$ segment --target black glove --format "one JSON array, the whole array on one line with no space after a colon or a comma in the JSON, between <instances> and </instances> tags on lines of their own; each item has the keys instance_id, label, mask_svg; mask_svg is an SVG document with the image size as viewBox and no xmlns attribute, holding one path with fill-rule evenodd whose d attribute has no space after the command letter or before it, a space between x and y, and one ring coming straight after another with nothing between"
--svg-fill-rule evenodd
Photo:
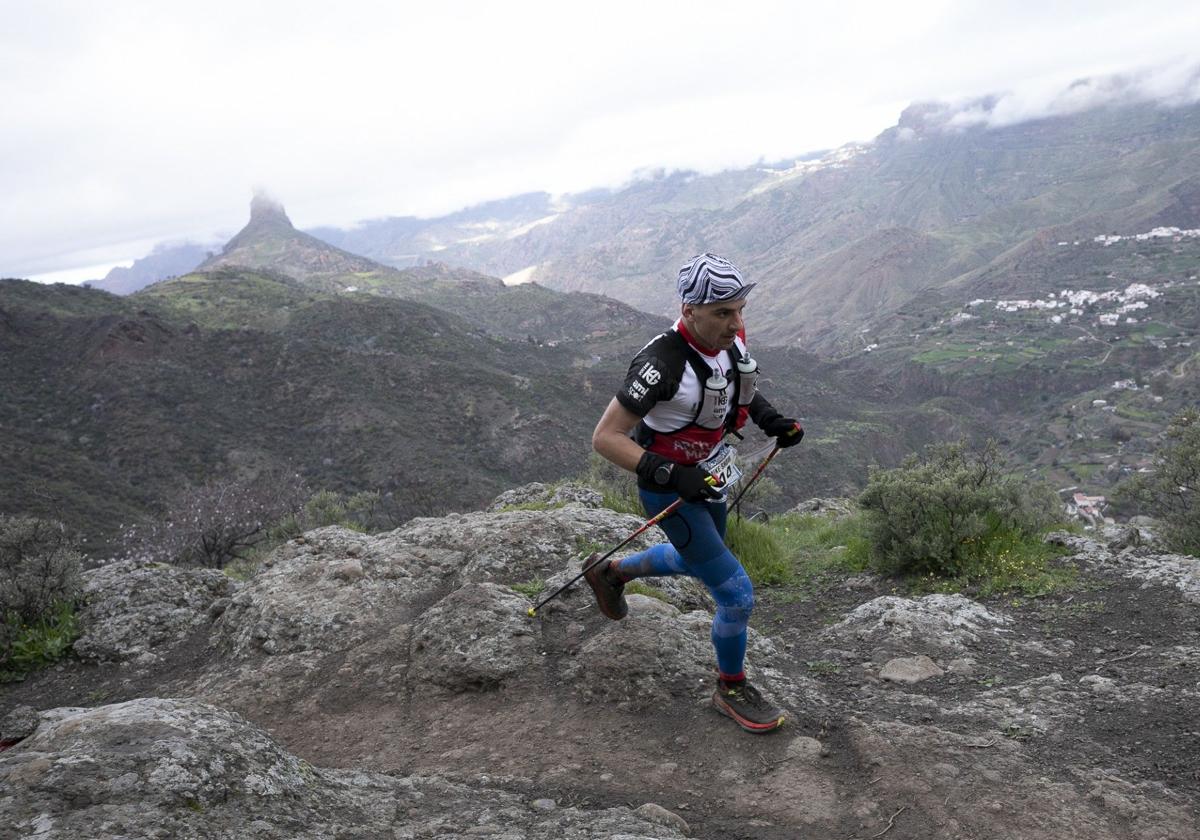
<instances>
[{"instance_id":1,"label":"black glove","mask_svg":"<svg viewBox=\"0 0 1200 840\"><path fill-rule=\"evenodd\" d=\"M686 502L698 502L719 498L720 494L709 482L712 476L699 467L678 464L653 453L645 452L637 465L637 474L649 488L665 492L674 491Z\"/></svg>"},{"instance_id":2,"label":"black glove","mask_svg":"<svg viewBox=\"0 0 1200 840\"><path fill-rule=\"evenodd\" d=\"M756 394L749 407L750 418L769 436L776 438L777 445L781 448L785 448L798 444L803 437L804 431L797 420L783 417L760 394Z\"/></svg>"},{"instance_id":3,"label":"black glove","mask_svg":"<svg viewBox=\"0 0 1200 840\"><path fill-rule=\"evenodd\" d=\"M786 448L798 444L804 436L804 431L797 420L777 416L761 426L766 435L776 438L776 444L781 448Z\"/></svg>"}]
</instances>

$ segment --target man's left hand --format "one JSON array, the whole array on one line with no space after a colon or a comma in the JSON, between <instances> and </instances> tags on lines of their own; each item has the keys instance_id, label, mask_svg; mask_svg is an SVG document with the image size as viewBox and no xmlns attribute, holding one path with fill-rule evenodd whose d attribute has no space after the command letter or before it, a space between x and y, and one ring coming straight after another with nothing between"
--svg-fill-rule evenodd
<instances>
[{"instance_id":1,"label":"man's left hand","mask_svg":"<svg viewBox=\"0 0 1200 840\"><path fill-rule=\"evenodd\" d=\"M798 444L804 436L804 431L798 421L792 418L785 418L777 416L772 418L765 420L761 427L767 435L775 438L778 447L785 448Z\"/></svg>"}]
</instances>

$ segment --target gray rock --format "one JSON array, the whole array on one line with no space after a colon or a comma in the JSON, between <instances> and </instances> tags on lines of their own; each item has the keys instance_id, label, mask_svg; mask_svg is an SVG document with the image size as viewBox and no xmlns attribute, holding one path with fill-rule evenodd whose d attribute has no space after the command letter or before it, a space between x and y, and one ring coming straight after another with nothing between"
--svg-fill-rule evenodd
<instances>
[{"instance_id":1,"label":"gray rock","mask_svg":"<svg viewBox=\"0 0 1200 840\"><path fill-rule=\"evenodd\" d=\"M487 814L488 835L553 837L571 840L621 836L668 840L684 836L678 828L658 823L622 807L590 811L573 808L545 809L517 795L476 783L451 782L436 776L397 777L361 771L322 770L296 758L239 716L209 705L187 700L143 699L98 708L51 710L36 733L0 755L0 823L18 835L57 840L84 837L106 840L134 837L241 837L284 838L470 836L479 832L481 814Z\"/></svg>"},{"instance_id":2,"label":"gray rock","mask_svg":"<svg viewBox=\"0 0 1200 840\"><path fill-rule=\"evenodd\" d=\"M237 584L219 570L179 567L143 560L123 560L84 572L84 606L79 615L82 632L72 648L77 656L90 661L153 661L158 654L181 642L196 630L210 624L209 610L215 602L234 593Z\"/></svg>"},{"instance_id":3,"label":"gray rock","mask_svg":"<svg viewBox=\"0 0 1200 840\"><path fill-rule=\"evenodd\" d=\"M566 668L566 679L585 695L616 701L629 701L637 706L665 701L675 694L689 695L712 680L713 656L710 635L712 616L699 612L682 614L672 606L644 596L629 595L629 615L619 622L609 622L582 646Z\"/></svg>"},{"instance_id":4,"label":"gray rock","mask_svg":"<svg viewBox=\"0 0 1200 840\"><path fill-rule=\"evenodd\" d=\"M1004 626L1013 623L1010 617L992 611L961 595L943 595L937 594L914 599L891 596L883 596L869 601L850 612L845 619L826 629L820 638L831 640L856 640L873 644L907 648L915 645L930 650L960 650L979 641L981 633L999 634Z\"/></svg>"},{"instance_id":5,"label":"gray rock","mask_svg":"<svg viewBox=\"0 0 1200 840\"><path fill-rule=\"evenodd\" d=\"M807 762L814 761L826 754L826 748L819 740L806 736L797 736L787 745L787 754L789 758Z\"/></svg>"},{"instance_id":6,"label":"gray rock","mask_svg":"<svg viewBox=\"0 0 1200 840\"><path fill-rule=\"evenodd\" d=\"M645 519L604 509L591 509L573 506L542 511L524 510L495 513L455 514L440 518L417 518L388 535L400 543L413 547L425 547L456 552L462 557L461 567L457 570L459 583L485 581L509 584L548 579L574 563L575 567L588 552L617 545L641 526ZM628 546L629 551L639 550L666 539L659 529L649 529Z\"/></svg>"},{"instance_id":7,"label":"gray rock","mask_svg":"<svg viewBox=\"0 0 1200 840\"><path fill-rule=\"evenodd\" d=\"M540 507L559 507L572 504L588 508L601 508L603 504L603 496L599 491L581 484L570 482L551 487L541 483L535 482L505 491L495 498L486 510L490 513L501 512L517 507L526 505Z\"/></svg>"},{"instance_id":8,"label":"gray rock","mask_svg":"<svg viewBox=\"0 0 1200 840\"><path fill-rule=\"evenodd\" d=\"M886 663L879 673L880 679L887 681L908 684L912 684L943 675L944 671L927 656L920 655L915 657L895 658Z\"/></svg>"},{"instance_id":9,"label":"gray rock","mask_svg":"<svg viewBox=\"0 0 1200 840\"><path fill-rule=\"evenodd\" d=\"M31 735L38 727L40 723L40 716L35 708L27 705L20 705L13 708L0 719L0 741L18 741Z\"/></svg>"},{"instance_id":10,"label":"gray rock","mask_svg":"<svg viewBox=\"0 0 1200 840\"><path fill-rule=\"evenodd\" d=\"M983 692L970 701L945 709L948 715L986 718L994 729L1020 734L1033 732L1044 733L1076 717L1081 692L1068 687L1061 674L1054 673Z\"/></svg>"},{"instance_id":11,"label":"gray rock","mask_svg":"<svg viewBox=\"0 0 1200 840\"><path fill-rule=\"evenodd\" d=\"M466 585L445 598L422 615L413 625L410 672L414 678L430 682L454 690L475 690L496 688L509 677L540 667L536 633L538 625L527 617L526 612L532 601L498 584L479 583Z\"/></svg>"},{"instance_id":12,"label":"gray rock","mask_svg":"<svg viewBox=\"0 0 1200 840\"><path fill-rule=\"evenodd\" d=\"M955 658L947 664L946 670L953 674L960 676L970 676L974 674L976 667L976 660L970 657Z\"/></svg>"},{"instance_id":13,"label":"gray rock","mask_svg":"<svg viewBox=\"0 0 1200 840\"><path fill-rule=\"evenodd\" d=\"M460 553L408 545L391 534L370 536L337 526L315 530L271 553L260 572L235 595L215 626L215 638L221 648L240 658L255 653L280 654L307 651L335 652L347 650L391 626L419 613L421 604L453 585L463 559Z\"/></svg>"},{"instance_id":14,"label":"gray rock","mask_svg":"<svg viewBox=\"0 0 1200 840\"><path fill-rule=\"evenodd\" d=\"M674 828L686 836L690 834L690 826L683 818L669 810L655 803L646 803L636 809L635 813L653 823Z\"/></svg>"},{"instance_id":15,"label":"gray rock","mask_svg":"<svg viewBox=\"0 0 1200 840\"><path fill-rule=\"evenodd\" d=\"M543 483L537 481L517 487L506 490L499 494L486 509L487 512L498 512L521 505L538 504L546 502L549 496L548 487Z\"/></svg>"}]
</instances>

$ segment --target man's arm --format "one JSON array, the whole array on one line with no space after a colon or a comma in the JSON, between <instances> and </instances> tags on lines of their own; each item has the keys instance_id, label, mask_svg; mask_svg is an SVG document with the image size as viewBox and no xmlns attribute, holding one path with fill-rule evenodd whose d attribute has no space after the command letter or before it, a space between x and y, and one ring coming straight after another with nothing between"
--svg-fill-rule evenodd
<instances>
[{"instance_id":1,"label":"man's arm","mask_svg":"<svg viewBox=\"0 0 1200 840\"><path fill-rule=\"evenodd\" d=\"M639 421L639 417L620 404L617 399L613 397L594 430L592 440L593 448L606 459L628 471L636 473L638 464L644 453L643 449L629 437L629 433Z\"/></svg>"}]
</instances>

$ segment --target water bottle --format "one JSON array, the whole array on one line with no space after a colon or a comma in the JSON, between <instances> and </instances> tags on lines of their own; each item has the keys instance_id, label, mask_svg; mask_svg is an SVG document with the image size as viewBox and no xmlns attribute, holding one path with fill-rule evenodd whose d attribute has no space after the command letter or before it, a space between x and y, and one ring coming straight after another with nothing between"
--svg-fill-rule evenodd
<instances>
[{"instance_id":1,"label":"water bottle","mask_svg":"<svg viewBox=\"0 0 1200 840\"><path fill-rule=\"evenodd\" d=\"M714 371L705 383L700 412L696 421L698 425L707 428L718 428L724 423L729 400L728 387L729 383L725 376L719 371Z\"/></svg>"},{"instance_id":2,"label":"water bottle","mask_svg":"<svg viewBox=\"0 0 1200 840\"><path fill-rule=\"evenodd\" d=\"M742 406L748 406L755 396L758 376L758 366L756 361L748 356L737 360L737 367L739 374L739 392L738 403Z\"/></svg>"}]
</instances>

